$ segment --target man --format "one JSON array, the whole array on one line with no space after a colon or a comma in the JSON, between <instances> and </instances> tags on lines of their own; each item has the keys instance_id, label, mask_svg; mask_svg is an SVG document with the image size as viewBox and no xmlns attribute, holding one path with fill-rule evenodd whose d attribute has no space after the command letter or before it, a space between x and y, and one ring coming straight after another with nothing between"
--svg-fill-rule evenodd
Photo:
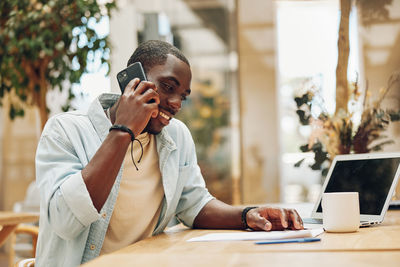
<instances>
[{"instance_id":1,"label":"man","mask_svg":"<svg viewBox=\"0 0 400 267\"><path fill-rule=\"evenodd\" d=\"M190 94L191 72L189 62L178 49L167 43L159 41L150 41L140 44L127 63L142 62L148 81L132 80L125 89L123 95L113 94L104 94L94 101L86 112L78 111L56 115L49 120L43 132L38 146L36 158L37 183L41 191L40 229L35 266L76 266L102 254L111 252L152 235L161 233L175 216L187 226L196 228L272 230L285 229L303 229L302 222L296 211L263 207L245 209L228 205L213 198L207 190L196 160L195 147L189 131L184 124L172 117L180 110L182 102Z\"/></svg>"}]
</instances>

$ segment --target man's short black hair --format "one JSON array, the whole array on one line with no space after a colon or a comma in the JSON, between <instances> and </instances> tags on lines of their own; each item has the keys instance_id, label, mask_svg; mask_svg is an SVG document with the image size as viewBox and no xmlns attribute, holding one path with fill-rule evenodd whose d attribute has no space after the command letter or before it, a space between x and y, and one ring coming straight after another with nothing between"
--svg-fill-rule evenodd
<instances>
[{"instance_id":1,"label":"man's short black hair","mask_svg":"<svg viewBox=\"0 0 400 267\"><path fill-rule=\"evenodd\" d=\"M176 57L184 62L190 66L189 62L187 59L179 49L169 43L163 41L157 40L151 40L142 43L138 46L128 61L127 66L131 65L135 62L141 62L146 73L153 67L156 65L162 65L166 62L168 54L170 54Z\"/></svg>"}]
</instances>

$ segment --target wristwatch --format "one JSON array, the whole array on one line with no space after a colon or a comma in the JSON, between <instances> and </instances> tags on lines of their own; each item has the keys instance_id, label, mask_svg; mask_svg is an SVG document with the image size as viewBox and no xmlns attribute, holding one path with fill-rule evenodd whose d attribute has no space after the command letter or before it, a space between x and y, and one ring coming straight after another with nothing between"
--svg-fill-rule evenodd
<instances>
[{"instance_id":1,"label":"wristwatch","mask_svg":"<svg viewBox=\"0 0 400 267\"><path fill-rule=\"evenodd\" d=\"M247 213L252 209L257 208L259 208L255 206L253 207L247 207L243 209L241 217L243 226L244 226L244 229L250 229L254 230L247 224L247 218L246 220Z\"/></svg>"}]
</instances>

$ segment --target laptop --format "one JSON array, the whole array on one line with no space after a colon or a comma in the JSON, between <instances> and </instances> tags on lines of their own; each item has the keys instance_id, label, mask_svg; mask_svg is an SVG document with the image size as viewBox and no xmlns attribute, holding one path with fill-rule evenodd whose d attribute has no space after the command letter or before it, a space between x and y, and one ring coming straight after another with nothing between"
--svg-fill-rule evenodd
<instances>
[{"instance_id":1,"label":"laptop","mask_svg":"<svg viewBox=\"0 0 400 267\"><path fill-rule=\"evenodd\" d=\"M398 153L376 153L354 154L339 155L334 158L322 188L321 193L314 207L310 218L303 218L303 224L322 224L322 210L321 203L323 193L334 192L359 192L360 216L360 227L364 227L376 224L380 224L383 220L396 187L400 174L400 152Z\"/></svg>"}]
</instances>

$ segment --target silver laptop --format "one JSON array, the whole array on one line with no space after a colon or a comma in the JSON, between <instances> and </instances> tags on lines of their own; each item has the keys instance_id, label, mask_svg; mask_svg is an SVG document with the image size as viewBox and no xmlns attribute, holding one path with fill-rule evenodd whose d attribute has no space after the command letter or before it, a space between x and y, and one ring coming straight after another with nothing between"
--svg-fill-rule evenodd
<instances>
[{"instance_id":1,"label":"silver laptop","mask_svg":"<svg viewBox=\"0 0 400 267\"><path fill-rule=\"evenodd\" d=\"M334 158L322 188L321 193L314 207L310 218L303 218L304 224L322 224L322 211L321 202L323 193L328 192L359 192L360 212L360 226L363 227L381 223L383 220L396 187L400 174L400 153L368 153L362 154L339 155Z\"/></svg>"}]
</instances>

